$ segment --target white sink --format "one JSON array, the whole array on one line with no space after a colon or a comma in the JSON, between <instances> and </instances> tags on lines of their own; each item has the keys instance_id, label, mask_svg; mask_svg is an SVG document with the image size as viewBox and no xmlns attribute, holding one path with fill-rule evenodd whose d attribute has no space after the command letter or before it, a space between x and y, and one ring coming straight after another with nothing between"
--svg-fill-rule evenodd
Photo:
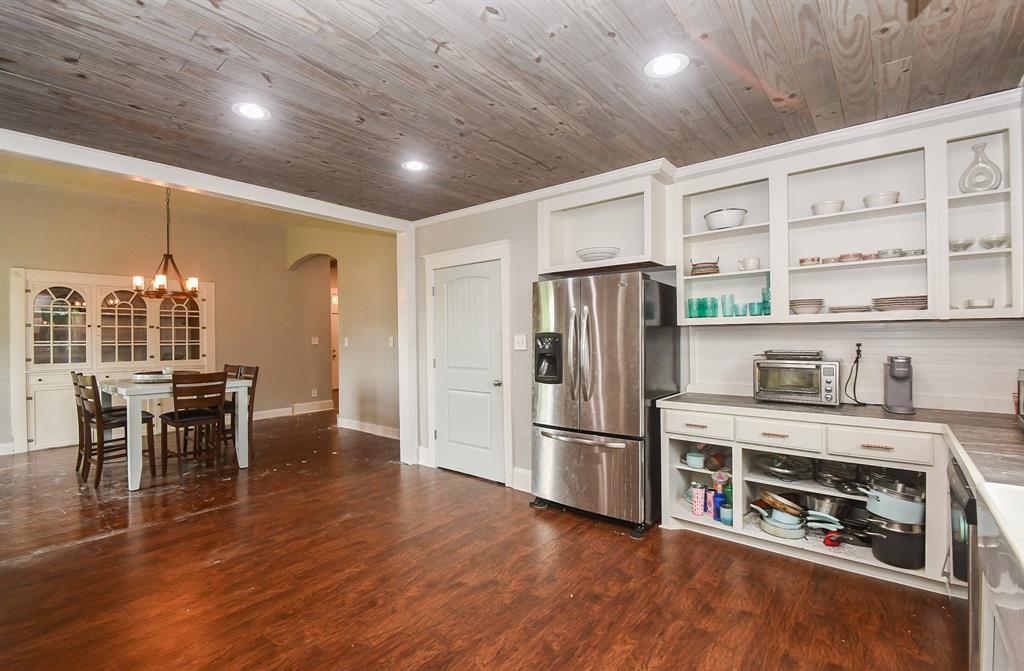
<instances>
[{"instance_id":1,"label":"white sink","mask_svg":"<svg viewBox=\"0 0 1024 671\"><path fill-rule=\"evenodd\" d=\"M995 509L995 513L1002 522L1001 529L1017 552L1021 553L1024 548L1024 486L987 482L984 486Z\"/></svg>"}]
</instances>

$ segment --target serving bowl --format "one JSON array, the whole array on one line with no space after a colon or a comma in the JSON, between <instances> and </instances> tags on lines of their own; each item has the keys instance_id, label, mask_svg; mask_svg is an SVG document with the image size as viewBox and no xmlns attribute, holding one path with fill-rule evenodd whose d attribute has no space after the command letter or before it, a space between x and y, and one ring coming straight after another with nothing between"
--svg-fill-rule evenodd
<instances>
[{"instance_id":1,"label":"serving bowl","mask_svg":"<svg viewBox=\"0 0 1024 671\"><path fill-rule=\"evenodd\" d=\"M621 248L610 246L596 246L576 250L577 256L583 261L587 262L605 260L617 257L621 252Z\"/></svg>"},{"instance_id":2,"label":"serving bowl","mask_svg":"<svg viewBox=\"0 0 1024 671\"><path fill-rule=\"evenodd\" d=\"M747 214L747 210L742 208L723 208L706 213L704 216L708 229L713 230L718 230L740 226Z\"/></svg>"},{"instance_id":3,"label":"serving bowl","mask_svg":"<svg viewBox=\"0 0 1024 671\"><path fill-rule=\"evenodd\" d=\"M969 309L989 309L994 307L995 303L995 298L970 298L965 301L964 306Z\"/></svg>"},{"instance_id":4,"label":"serving bowl","mask_svg":"<svg viewBox=\"0 0 1024 671\"><path fill-rule=\"evenodd\" d=\"M899 191L881 191L864 196L863 200L865 207L869 208L895 204L898 202L900 193Z\"/></svg>"},{"instance_id":5,"label":"serving bowl","mask_svg":"<svg viewBox=\"0 0 1024 671\"><path fill-rule=\"evenodd\" d=\"M953 252L960 252L965 251L971 247L975 243L976 239L975 237L961 237L957 238L949 238L949 249Z\"/></svg>"},{"instance_id":6,"label":"serving bowl","mask_svg":"<svg viewBox=\"0 0 1024 671\"><path fill-rule=\"evenodd\" d=\"M993 235L982 236L980 239L981 245L987 249L1005 246L1009 240L1009 236L1005 234L997 234Z\"/></svg>"},{"instance_id":7,"label":"serving bowl","mask_svg":"<svg viewBox=\"0 0 1024 671\"><path fill-rule=\"evenodd\" d=\"M846 202L842 200L826 200L813 203L811 206L812 213L815 215L823 215L836 213L842 211Z\"/></svg>"},{"instance_id":8,"label":"serving bowl","mask_svg":"<svg viewBox=\"0 0 1024 671\"><path fill-rule=\"evenodd\" d=\"M686 464L692 468L703 468L704 464L704 454L701 452L688 452L685 458Z\"/></svg>"}]
</instances>

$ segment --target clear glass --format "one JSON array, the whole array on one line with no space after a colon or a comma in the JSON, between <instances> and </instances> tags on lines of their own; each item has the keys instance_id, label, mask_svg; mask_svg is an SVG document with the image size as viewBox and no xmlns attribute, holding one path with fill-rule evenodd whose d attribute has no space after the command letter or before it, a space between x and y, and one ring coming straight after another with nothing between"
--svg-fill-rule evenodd
<instances>
[{"instance_id":1,"label":"clear glass","mask_svg":"<svg viewBox=\"0 0 1024 671\"><path fill-rule=\"evenodd\" d=\"M959 188L962 193L974 193L998 188L1001 182L1002 174L998 166L987 157L985 150L987 143L980 142L972 146L974 156L971 162L962 174L959 181Z\"/></svg>"},{"instance_id":2,"label":"clear glass","mask_svg":"<svg viewBox=\"0 0 1024 671\"><path fill-rule=\"evenodd\" d=\"M747 311L750 316L761 316L763 313L763 307L761 302L751 302L747 304Z\"/></svg>"},{"instance_id":3,"label":"clear glass","mask_svg":"<svg viewBox=\"0 0 1024 671\"><path fill-rule=\"evenodd\" d=\"M765 366L759 368L759 390L773 392L797 393L816 396L820 395L821 377L817 368L790 368Z\"/></svg>"}]
</instances>

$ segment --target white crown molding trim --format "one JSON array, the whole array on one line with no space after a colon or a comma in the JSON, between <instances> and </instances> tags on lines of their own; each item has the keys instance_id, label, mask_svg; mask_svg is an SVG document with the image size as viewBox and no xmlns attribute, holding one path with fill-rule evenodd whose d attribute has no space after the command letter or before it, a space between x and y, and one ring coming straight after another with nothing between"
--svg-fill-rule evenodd
<instances>
[{"instance_id":1,"label":"white crown molding trim","mask_svg":"<svg viewBox=\"0 0 1024 671\"><path fill-rule=\"evenodd\" d=\"M420 465L432 468L436 468L436 461L434 452L431 448L424 446L419 446L419 457L418 462Z\"/></svg>"},{"instance_id":2,"label":"white crown molding trim","mask_svg":"<svg viewBox=\"0 0 1024 671\"><path fill-rule=\"evenodd\" d=\"M324 411L329 410L333 410L333 401L329 400L323 400L321 401L313 401L293 404L292 409L292 414L297 415Z\"/></svg>"},{"instance_id":3,"label":"white crown molding trim","mask_svg":"<svg viewBox=\"0 0 1024 671\"><path fill-rule=\"evenodd\" d=\"M1018 108L1021 104L1021 89L1017 88L959 102L953 103L813 135L749 151L676 168L673 181L695 178L748 164L787 157L857 140L865 140L899 132L986 113Z\"/></svg>"},{"instance_id":4,"label":"white crown molding trim","mask_svg":"<svg viewBox=\"0 0 1024 671\"><path fill-rule=\"evenodd\" d=\"M344 429L353 430L384 437L391 439L398 440L400 436L400 432L398 428L379 425L361 421L341 418L339 416L337 426Z\"/></svg>"},{"instance_id":5,"label":"white crown molding trim","mask_svg":"<svg viewBox=\"0 0 1024 671\"><path fill-rule=\"evenodd\" d=\"M6 152L104 171L151 183L204 193L341 223L394 231L408 231L412 226L412 222L269 188L146 160L0 128L0 151Z\"/></svg>"},{"instance_id":6,"label":"white crown molding trim","mask_svg":"<svg viewBox=\"0 0 1024 671\"><path fill-rule=\"evenodd\" d=\"M531 489L532 474L531 470L517 467L514 470L513 482L511 486L516 490L529 493Z\"/></svg>"},{"instance_id":7,"label":"white crown molding trim","mask_svg":"<svg viewBox=\"0 0 1024 671\"><path fill-rule=\"evenodd\" d=\"M676 167L663 157L653 160L580 179L527 192L504 198L417 220L413 222L416 228L471 215L585 189L592 188L630 178L655 175L663 182L669 183L673 180Z\"/></svg>"}]
</instances>

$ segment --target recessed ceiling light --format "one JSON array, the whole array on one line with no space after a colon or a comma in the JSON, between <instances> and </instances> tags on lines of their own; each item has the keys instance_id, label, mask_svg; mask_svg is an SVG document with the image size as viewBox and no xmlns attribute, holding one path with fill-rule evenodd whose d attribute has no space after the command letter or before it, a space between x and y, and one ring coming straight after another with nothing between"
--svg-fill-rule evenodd
<instances>
[{"instance_id":1,"label":"recessed ceiling light","mask_svg":"<svg viewBox=\"0 0 1024 671\"><path fill-rule=\"evenodd\" d=\"M251 102L240 102L232 105L231 109L238 115L251 120L268 120L271 116L270 111L258 104Z\"/></svg>"},{"instance_id":2,"label":"recessed ceiling light","mask_svg":"<svg viewBox=\"0 0 1024 671\"><path fill-rule=\"evenodd\" d=\"M427 170L429 166L425 163L421 161L417 160L408 160L401 163L401 165L404 169L415 172L418 172Z\"/></svg>"},{"instance_id":3,"label":"recessed ceiling light","mask_svg":"<svg viewBox=\"0 0 1024 671\"><path fill-rule=\"evenodd\" d=\"M685 54L677 53L667 53L656 57L647 63L644 68L644 73L648 76L656 78L661 78L671 76L681 71L687 67L689 63L689 59Z\"/></svg>"}]
</instances>

